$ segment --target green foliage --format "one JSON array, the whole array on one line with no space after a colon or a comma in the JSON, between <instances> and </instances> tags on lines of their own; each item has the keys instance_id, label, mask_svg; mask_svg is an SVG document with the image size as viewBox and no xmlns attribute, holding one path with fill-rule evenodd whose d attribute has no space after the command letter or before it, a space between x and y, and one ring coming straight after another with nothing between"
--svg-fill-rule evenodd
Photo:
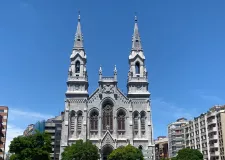
<instances>
[{"instance_id":1,"label":"green foliage","mask_svg":"<svg viewBox=\"0 0 225 160\"><path fill-rule=\"evenodd\" d=\"M98 160L100 157L98 152L98 148L89 141L83 142L83 140L78 140L78 141L70 146L67 146L62 154L62 160L73 160L71 159L80 160Z\"/></svg>"},{"instance_id":2,"label":"green foliage","mask_svg":"<svg viewBox=\"0 0 225 160\"><path fill-rule=\"evenodd\" d=\"M144 159L141 150L140 150L129 144L130 145L128 145L125 147L120 147L114 150L113 151L108 157L108 160L135 160L139 159L137 160L142 160Z\"/></svg>"},{"instance_id":3,"label":"green foliage","mask_svg":"<svg viewBox=\"0 0 225 160\"><path fill-rule=\"evenodd\" d=\"M195 149L186 148L181 150L180 151L179 149L178 154L175 159L172 160L203 160L203 156L201 152L200 151Z\"/></svg>"},{"instance_id":4,"label":"green foliage","mask_svg":"<svg viewBox=\"0 0 225 160\"><path fill-rule=\"evenodd\" d=\"M43 133L37 132L33 135L32 135L24 137L21 136L14 138L9 147L9 151L10 153L14 153L10 158L10 160L50 160L50 153L52 149L51 146L51 141L50 137L47 133Z\"/></svg>"},{"instance_id":5,"label":"green foliage","mask_svg":"<svg viewBox=\"0 0 225 160\"><path fill-rule=\"evenodd\" d=\"M171 160L168 158L162 158L159 160Z\"/></svg>"}]
</instances>

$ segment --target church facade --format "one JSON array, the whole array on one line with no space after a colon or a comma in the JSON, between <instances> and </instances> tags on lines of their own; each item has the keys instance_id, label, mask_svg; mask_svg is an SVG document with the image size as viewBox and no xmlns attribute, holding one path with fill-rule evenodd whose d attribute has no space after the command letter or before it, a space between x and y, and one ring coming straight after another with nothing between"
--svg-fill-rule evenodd
<instances>
[{"instance_id":1,"label":"church facade","mask_svg":"<svg viewBox=\"0 0 225 160\"><path fill-rule=\"evenodd\" d=\"M74 44L70 58L70 64L68 72L67 89L65 103L65 111L62 128L60 147L60 156L66 146L70 145L80 139L89 140L99 148L100 157L101 160L105 160L110 153L116 148L130 144L142 150L144 156L146 160L153 160L154 158L153 130L151 106L150 99L150 93L148 90L148 73L145 64L145 58L138 29L137 17L135 17L134 31L132 39L132 48L129 57L129 64L127 84L127 95L123 94L117 85L117 70L115 65L113 76L109 77L103 76L101 66L99 70L99 76L98 87L92 94L88 95L88 74L86 66L87 58L83 43L83 36L81 30L80 15L78 21Z\"/></svg>"}]
</instances>

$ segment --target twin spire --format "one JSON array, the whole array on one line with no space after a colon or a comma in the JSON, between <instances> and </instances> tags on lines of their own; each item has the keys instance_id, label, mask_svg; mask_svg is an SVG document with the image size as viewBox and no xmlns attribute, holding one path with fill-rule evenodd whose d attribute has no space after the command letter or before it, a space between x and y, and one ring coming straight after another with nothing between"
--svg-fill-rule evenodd
<instances>
[{"instance_id":1,"label":"twin spire","mask_svg":"<svg viewBox=\"0 0 225 160\"><path fill-rule=\"evenodd\" d=\"M83 49L84 48L83 43L83 33L82 35L80 20L81 20L80 15L79 13L78 17L78 21L77 28L75 36L74 45L74 49Z\"/></svg>"},{"instance_id":2,"label":"twin spire","mask_svg":"<svg viewBox=\"0 0 225 160\"><path fill-rule=\"evenodd\" d=\"M142 48L141 41L138 29L137 18L137 16L135 16L135 20L134 31L132 39L132 51L142 51ZM76 31L74 43L74 49L84 49L83 42L83 33L82 35L80 20L81 22L80 14L79 12L78 19L77 29Z\"/></svg>"},{"instance_id":3,"label":"twin spire","mask_svg":"<svg viewBox=\"0 0 225 160\"><path fill-rule=\"evenodd\" d=\"M142 51L142 48L141 41L138 29L137 18L137 16L135 16L135 20L134 31L132 39L132 51Z\"/></svg>"}]
</instances>

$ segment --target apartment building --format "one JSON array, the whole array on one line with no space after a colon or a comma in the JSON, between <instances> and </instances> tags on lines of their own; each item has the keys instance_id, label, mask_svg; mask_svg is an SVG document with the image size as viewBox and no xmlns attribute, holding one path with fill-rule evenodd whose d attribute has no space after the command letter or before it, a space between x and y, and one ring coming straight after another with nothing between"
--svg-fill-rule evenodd
<instances>
[{"instance_id":1,"label":"apartment building","mask_svg":"<svg viewBox=\"0 0 225 160\"><path fill-rule=\"evenodd\" d=\"M188 123L187 119L183 118L179 118L181 119L177 119L177 121L172 123L168 125L168 144L169 154L169 158L175 157L180 149L183 149L185 147L184 142L185 140L184 135L184 131L183 127Z\"/></svg>"},{"instance_id":2,"label":"apartment building","mask_svg":"<svg viewBox=\"0 0 225 160\"><path fill-rule=\"evenodd\" d=\"M208 113L204 113L190 121L184 126L185 147L188 148L197 149L203 154L204 160L225 160L225 156L224 152L225 144L222 142L225 142L225 105L223 106L215 106L209 109Z\"/></svg>"},{"instance_id":3,"label":"apartment building","mask_svg":"<svg viewBox=\"0 0 225 160\"><path fill-rule=\"evenodd\" d=\"M34 126L34 124L30 124L30 126L29 124L25 130L24 129L23 136L28 136L33 134Z\"/></svg>"},{"instance_id":4,"label":"apartment building","mask_svg":"<svg viewBox=\"0 0 225 160\"><path fill-rule=\"evenodd\" d=\"M168 138L165 136L159 136L155 141L155 160L159 160L163 158L168 158Z\"/></svg>"},{"instance_id":5,"label":"apartment building","mask_svg":"<svg viewBox=\"0 0 225 160\"><path fill-rule=\"evenodd\" d=\"M62 122L64 113L62 112L60 116L56 116L55 118L48 119L45 123L45 132L49 134L50 134L51 138L52 152L50 154L51 159L54 160L59 160L60 148L61 133L62 127Z\"/></svg>"},{"instance_id":6,"label":"apartment building","mask_svg":"<svg viewBox=\"0 0 225 160\"><path fill-rule=\"evenodd\" d=\"M5 150L6 136L7 130L8 114L8 107L6 106L0 106L0 160L4 160L5 154Z\"/></svg>"}]
</instances>

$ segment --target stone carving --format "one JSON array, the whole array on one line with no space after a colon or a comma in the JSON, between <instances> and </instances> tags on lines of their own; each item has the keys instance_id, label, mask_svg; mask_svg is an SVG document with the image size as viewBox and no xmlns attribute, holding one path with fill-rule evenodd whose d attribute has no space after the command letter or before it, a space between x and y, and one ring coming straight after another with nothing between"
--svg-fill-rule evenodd
<instances>
[{"instance_id":1,"label":"stone carving","mask_svg":"<svg viewBox=\"0 0 225 160\"><path fill-rule=\"evenodd\" d=\"M103 87L102 92L107 94L111 94L114 93L114 89L113 91L114 85L106 84L107 85L103 85Z\"/></svg>"},{"instance_id":2,"label":"stone carving","mask_svg":"<svg viewBox=\"0 0 225 160\"><path fill-rule=\"evenodd\" d=\"M111 134L107 131L105 136L102 141L102 145L105 146L103 145L109 144L113 146L114 142L114 140L112 138Z\"/></svg>"}]
</instances>

